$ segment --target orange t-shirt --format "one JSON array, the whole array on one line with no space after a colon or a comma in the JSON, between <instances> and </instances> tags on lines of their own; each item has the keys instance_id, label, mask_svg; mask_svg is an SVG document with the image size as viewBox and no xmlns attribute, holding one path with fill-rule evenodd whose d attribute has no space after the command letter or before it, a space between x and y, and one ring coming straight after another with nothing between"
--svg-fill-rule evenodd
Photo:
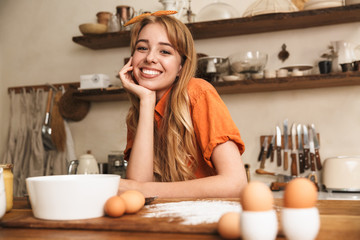
<instances>
[{"instance_id":1,"label":"orange t-shirt","mask_svg":"<svg viewBox=\"0 0 360 240\"><path fill-rule=\"evenodd\" d=\"M214 87L208 82L202 79L192 78L187 86L190 102L190 111L197 143L199 147L199 156L203 157L199 162L195 175L198 178L214 175L215 171L214 167L211 161L211 157L213 150L217 145L230 140L236 144L241 154L244 152L245 148L239 132L225 104L222 100ZM158 126L163 117L170 90L168 90L161 99L160 99L155 108L155 120ZM127 145L124 152L125 156L125 159L129 159L129 157L134 140L132 135L128 131L127 140Z\"/></svg>"}]
</instances>

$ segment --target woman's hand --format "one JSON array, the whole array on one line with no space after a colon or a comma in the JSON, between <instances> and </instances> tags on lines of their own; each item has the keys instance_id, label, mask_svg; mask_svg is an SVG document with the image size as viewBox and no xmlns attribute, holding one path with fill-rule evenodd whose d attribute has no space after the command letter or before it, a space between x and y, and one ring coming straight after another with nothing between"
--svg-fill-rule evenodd
<instances>
[{"instance_id":1,"label":"woman's hand","mask_svg":"<svg viewBox=\"0 0 360 240\"><path fill-rule=\"evenodd\" d=\"M124 88L125 89L139 97L140 100L150 97L155 99L156 95L156 92L148 89L139 85L133 77L132 73L133 69L132 62L132 56L129 61L124 66L120 71L119 74L120 79Z\"/></svg>"}]
</instances>

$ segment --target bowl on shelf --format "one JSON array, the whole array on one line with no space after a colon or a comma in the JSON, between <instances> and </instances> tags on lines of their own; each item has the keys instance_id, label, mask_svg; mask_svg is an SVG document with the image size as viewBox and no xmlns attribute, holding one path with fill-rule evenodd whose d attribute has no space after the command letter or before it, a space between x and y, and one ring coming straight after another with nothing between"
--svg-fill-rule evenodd
<instances>
[{"instance_id":1,"label":"bowl on shelf","mask_svg":"<svg viewBox=\"0 0 360 240\"><path fill-rule=\"evenodd\" d=\"M258 73L262 72L266 65L268 59L268 55L259 51L244 51L246 52L241 52L235 53L229 56L229 61L231 69L234 73L241 73L247 75L248 78L250 78L251 74Z\"/></svg>"},{"instance_id":2,"label":"bowl on shelf","mask_svg":"<svg viewBox=\"0 0 360 240\"><path fill-rule=\"evenodd\" d=\"M82 34L87 35L102 34L107 32L107 26L105 24L93 23L86 23L79 25L79 29Z\"/></svg>"},{"instance_id":3,"label":"bowl on shelf","mask_svg":"<svg viewBox=\"0 0 360 240\"><path fill-rule=\"evenodd\" d=\"M198 59L197 64L197 71L196 76L200 78L202 78L210 82L215 82L217 81L222 77L220 76L229 75L229 71L230 71L228 58L211 56L209 57L202 57Z\"/></svg>"}]
</instances>

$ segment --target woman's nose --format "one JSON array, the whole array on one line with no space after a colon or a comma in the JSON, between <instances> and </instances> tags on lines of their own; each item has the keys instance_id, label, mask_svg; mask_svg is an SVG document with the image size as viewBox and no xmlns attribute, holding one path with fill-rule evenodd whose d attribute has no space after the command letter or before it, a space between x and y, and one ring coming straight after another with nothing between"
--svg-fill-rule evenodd
<instances>
[{"instance_id":1,"label":"woman's nose","mask_svg":"<svg viewBox=\"0 0 360 240\"><path fill-rule=\"evenodd\" d=\"M146 61L149 63L157 63L157 58L156 53L152 52L154 51L149 51L147 56L146 57Z\"/></svg>"}]
</instances>

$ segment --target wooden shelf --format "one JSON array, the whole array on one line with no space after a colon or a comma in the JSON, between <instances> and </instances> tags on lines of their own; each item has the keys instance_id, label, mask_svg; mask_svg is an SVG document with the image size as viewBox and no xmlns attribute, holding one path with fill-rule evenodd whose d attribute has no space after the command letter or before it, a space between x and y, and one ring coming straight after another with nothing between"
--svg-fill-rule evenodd
<instances>
[{"instance_id":1,"label":"wooden shelf","mask_svg":"<svg viewBox=\"0 0 360 240\"><path fill-rule=\"evenodd\" d=\"M360 72L349 72L345 73L339 73L311 75L296 77L277 78L267 79L249 80L241 81L221 82L213 83L219 94L239 94L259 92L280 91L291 90L336 87L360 85ZM100 89L82 90L74 93L74 96L79 99L90 101L120 101L127 100L127 94L123 88L113 88L111 89Z\"/></svg>"},{"instance_id":2,"label":"wooden shelf","mask_svg":"<svg viewBox=\"0 0 360 240\"><path fill-rule=\"evenodd\" d=\"M289 13L278 13L261 15L252 17L229 19L214 21L192 23L187 25L193 35L193 39L205 39L259 33L270 32L294 29L298 29L322 26L356 22L360 21L360 4L347 6L312 10L301 11ZM72 38L74 42L94 50L129 46L130 40L130 31L121 31L123 32L100 34L102 35L82 36L76 36Z\"/></svg>"}]
</instances>

